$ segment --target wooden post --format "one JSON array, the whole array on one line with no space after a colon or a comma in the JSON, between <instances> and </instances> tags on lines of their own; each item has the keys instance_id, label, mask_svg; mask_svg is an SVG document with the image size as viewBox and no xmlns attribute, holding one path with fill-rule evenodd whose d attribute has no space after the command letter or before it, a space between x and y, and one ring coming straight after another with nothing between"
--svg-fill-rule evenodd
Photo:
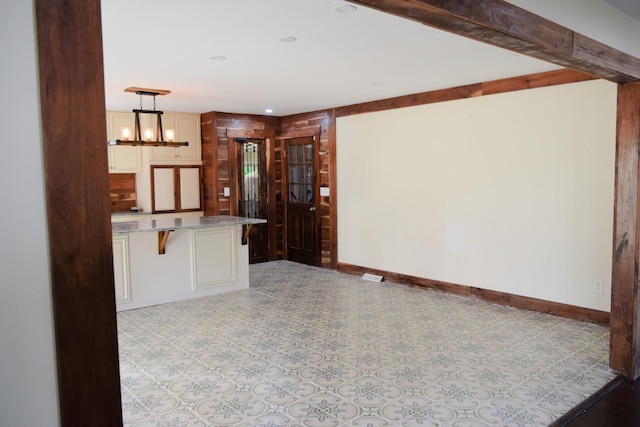
<instances>
[{"instance_id":1,"label":"wooden post","mask_svg":"<svg viewBox=\"0 0 640 427\"><path fill-rule=\"evenodd\" d=\"M638 208L638 192L640 188L639 148L640 140L640 83L619 84L618 90L616 164L616 180L615 195L613 264L612 285L610 352L610 366L616 371L634 380L640 376L640 331L639 327L640 313L638 302L638 285L640 222L640 212Z\"/></svg>"},{"instance_id":2,"label":"wooden post","mask_svg":"<svg viewBox=\"0 0 640 427\"><path fill-rule=\"evenodd\" d=\"M100 0L35 0L38 43L41 111L52 291L59 396L60 420L51 420L51 425L72 426L122 426L116 315L108 178L105 99L102 52Z\"/></svg>"}]
</instances>

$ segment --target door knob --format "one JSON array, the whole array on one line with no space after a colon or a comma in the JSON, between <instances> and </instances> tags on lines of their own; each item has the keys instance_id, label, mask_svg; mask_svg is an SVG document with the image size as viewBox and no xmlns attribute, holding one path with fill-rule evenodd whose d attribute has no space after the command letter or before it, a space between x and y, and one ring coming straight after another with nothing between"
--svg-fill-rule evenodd
<instances>
[{"instance_id":1,"label":"door knob","mask_svg":"<svg viewBox=\"0 0 640 427\"><path fill-rule=\"evenodd\" d=\"M316 210L316 207L310 207L309 211L313 211L312 212Z\"/></svg>"}]
</instances>

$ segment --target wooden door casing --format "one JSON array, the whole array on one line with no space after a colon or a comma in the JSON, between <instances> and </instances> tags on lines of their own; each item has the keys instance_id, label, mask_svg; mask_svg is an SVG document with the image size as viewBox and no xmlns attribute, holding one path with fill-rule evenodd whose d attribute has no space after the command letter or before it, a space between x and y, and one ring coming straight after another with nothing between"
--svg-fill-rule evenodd
<instances>
[{"instance_id":1,"label":"wooden door casing","mask_svg":"<svg viewBox=\"0 0 640 427\"><path fill-rule=\"evenodd\" d=\"M239 216L245 216L257 218L267 219L268 205L268 198L266 150L266 143L265 139L248 138L235 138L236 164L235 170L237 171L237 189L235 193L237 194L237 211ZM269 261L269 233L268 224L254 224L251 228L248 237L249 263L251 264ZM244 148L246 144L253 144L257 151L257 160L256 158L258 178L257 188L252 189L257 193L255 210L246 206L245 195L247 188L247 178L245 168L245 152Z\"/></svg>"},{"instance_id":2,"label":"wooden door casing","mask_svg":"<svg viewBox=\"0 0 640 427\"><path fill-rule=\"evenodd\" d=\"M319 262L318 235L318 225L316 204L317 198L316 172L317 168L315 140L313 136L287 139L285 146L286 154L286 189L287 259L293 261L317 266Z\"/></svg>"}]
</instances>

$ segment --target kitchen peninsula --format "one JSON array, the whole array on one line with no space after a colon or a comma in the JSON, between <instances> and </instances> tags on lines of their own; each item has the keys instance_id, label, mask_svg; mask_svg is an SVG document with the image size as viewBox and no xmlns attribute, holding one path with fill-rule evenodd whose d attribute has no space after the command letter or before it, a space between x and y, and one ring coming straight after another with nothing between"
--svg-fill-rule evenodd
<instances>
[{"instance_id":1,"label":"kitchen peninsula","mask_svg":"<svg viewBox=\"0 0 640 427\"><path fill-rule=\"evenodd\" d=\"M231 216L212 216L147 219L112 223L112 228L116 298L117 310L120 311L249 288L247 230L254 224L266 223L266 220Z\"/></svg>"}]
</instances>

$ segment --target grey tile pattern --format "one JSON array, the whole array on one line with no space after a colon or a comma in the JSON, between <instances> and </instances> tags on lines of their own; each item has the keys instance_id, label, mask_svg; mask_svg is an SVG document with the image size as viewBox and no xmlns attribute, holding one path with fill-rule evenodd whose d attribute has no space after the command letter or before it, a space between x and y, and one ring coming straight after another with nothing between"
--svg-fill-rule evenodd
<instances>
[{"instance_id":1,"label":"grey tile pattern","mask_svg":"<svg viewBox=\"0 0 640 427\"><path fill-rule=\"evenodd\" d=\"M616 376L608 367L608 327L505 307L476 300L396 284L366 282L355 276L284 261L250 265L250 290L246 290L118 313L123 415L126 426L368 426L547 426Z\"/></svg>"}]
</instances>

